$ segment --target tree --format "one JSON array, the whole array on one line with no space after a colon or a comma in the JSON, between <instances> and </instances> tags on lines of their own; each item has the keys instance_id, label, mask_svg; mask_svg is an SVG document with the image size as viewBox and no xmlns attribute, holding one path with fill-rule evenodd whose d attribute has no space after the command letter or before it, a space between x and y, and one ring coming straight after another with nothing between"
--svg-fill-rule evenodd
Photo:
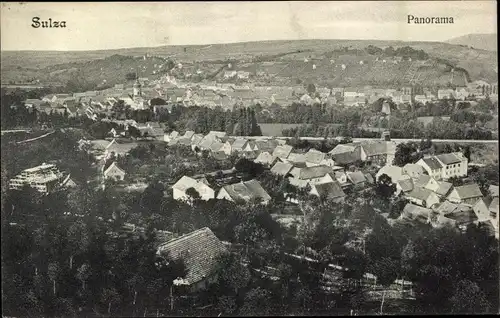
<instances>
[{"instance_id":1,"label":"tree","mask_svg":"<svg viewBox=\"0 0 500 318\"><path fill-rule=\"evenodd\" d=\"M396 185L392 183L392 179L386 174L381 174L383 175L380 175L376 183L375 192L376 190L377 195L387 200L388 199L395 193L396 189Z\"/></svg>"},{"instance_id":2,"label":"tree","mask_svg":"<svg viewBox=\"0 0 500 318\"><path fill-rule=\"evenodd\" d=\"M450 300L451 304L452 311L455 313L466 314L478 314L488 312L491 307L486 298L485 293L481 290L477 284L469 280L465 279L457 282L454 293Z\"/></svg>"},{"instance_id":3,"label":"tree","mask_svg":"<svg viewBox=\"0 0 500 318\"><path fill-rule=\"evenodd\" d=\"M403 166L408 163L412 163L414 161L414 157L417 152L417 148L415 144L411 142L409 143L401 143L396 146L396 150L395 155L393 162L393 164L399 166Z\"/></svg>"}]
</instances>

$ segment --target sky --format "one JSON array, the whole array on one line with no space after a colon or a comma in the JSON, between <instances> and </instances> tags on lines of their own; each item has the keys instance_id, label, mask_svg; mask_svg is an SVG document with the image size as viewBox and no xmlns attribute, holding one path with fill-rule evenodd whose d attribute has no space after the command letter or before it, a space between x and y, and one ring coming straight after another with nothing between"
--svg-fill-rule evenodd
<instances>
[{"instance_id":1,"label":"sky","mask_svg":"<svg viewBox=\"0 0 500 318\"><path fill-rule=\"evenodd\" d=\"M91 50L170 45L198 45L267 40L324 39L363 39L417 41L445 41L452 38L472 33L496 33L496 1L341 1L239 2L163 2L129 3L125 2L89 3L2 3L0 20L1 26L1 50ZM407 18L410 14L416 17L453 17L455 24L427 25L407 24ZM38 17L42 20L66 21L66 28L35 28L31 26L33 17Z\"/></svg>"}]
</instances>

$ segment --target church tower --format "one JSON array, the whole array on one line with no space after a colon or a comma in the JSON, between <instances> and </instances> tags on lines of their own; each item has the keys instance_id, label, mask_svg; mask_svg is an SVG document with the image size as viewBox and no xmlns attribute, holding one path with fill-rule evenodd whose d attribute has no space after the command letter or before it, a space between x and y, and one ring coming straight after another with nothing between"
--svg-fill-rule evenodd
<instances>
[{"instance_id":1,"label":"church tower","mask_svg":"<svg viewBox=\"0 0 500 318\"><path fill-rule=\"evenodd\" d=\"M133 89L133 96L134 98L141 97L142 95L141 85L138 78L134 84Z\"/></svg>"}]
</instances>

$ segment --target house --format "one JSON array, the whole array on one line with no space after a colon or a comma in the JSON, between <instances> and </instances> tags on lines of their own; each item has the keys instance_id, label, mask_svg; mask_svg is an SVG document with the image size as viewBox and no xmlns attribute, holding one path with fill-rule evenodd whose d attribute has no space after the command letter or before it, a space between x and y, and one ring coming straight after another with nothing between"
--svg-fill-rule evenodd
<instances>
[{"instance_id":1,"label":"house","mask_svg":"<svg viewBox=\"0 0 500 318\"><path fill-rule=\"evenodd\" d=\"M224 147L224 143L217 141L213 141L210 145L208 149L209 150L212 152L225 152L222 150Z\"/></svg>"},{"instance_id":2,"label":"house","mask_svg":"<svg viewBox=\"0 0 500 318\"><path fill-rule=\"evenodd\" d=\"M105 179L111 179L119 181L123 181L125 177L126 173L126 172L117 166L116 162L114 162L106 168L103 172L103 175Z\"/></svg>"},{"instance_id":3,"label":"house","mask_svg":"<svg viewBox=\"0 0 500 318\"><path fill-rule=\"evenodd\" d=\"M435 181L433 182L437 182L437 181L428 175L424 174L417 179L413 179L415 188L416 187L425 188L430 181L431 183L431 179Z\"/></svg>"},{"instance_id":4,"label":"house","mask_svg":"<svg viewBox=\"0 0 500 318\"><path fill-rule=\"evenodd\" d=\"M492 200L489 200L485 198L481 198L477 200L478 201L471 206L473 210L476 215L479 222L483 222L491 219L495 220L495 216L492 217L490 213L489 207Z\"/></svg>"},{"instance_id":5,"label":"house","mask_svg":"<svg viewBox=\"0 0 500 318\"><path fill-rule=\"evenodd\" d=\"M279 145L277 146L276 146L272 154L274 157L286 159L289 155L293 149L293 147L289 145Z\"/></svg>"},{"instance_id":6,"label":"house","mask_svg":"<svg viewBox=\"0 0 500 318\"><path fill-rule=\"evenodd\" d=\"M278 159L279 158L275 157L270 153L266 151L262 152L261 152L254 161L255 163L259 163L265 166L272 166Z\"/></svg>"},{"instance_id":7,"label":"house","mask_svg":"<svg viewBox=\"0 0 500 318\"><path fill-rule=\"evenodd\" d=\"M216 271L219 257L227 253L226 247L214 234L209 228L205 227L169 241L159 246L157 250L157 255L164 255L173 260L182 260L186 268L187 275L181 279L182 283L189 288L192 292L206 289L208 285L217 281Z\"/></svg>"},{"instance_id":8,"label":"house","mask_svg":"<svg viewBox=\"0 0 500 318\"><path fill-rule=\"evenodd\" d=\"M176 182L172 187L173 191L173 198L176 200L184 201L188 200L190 196L187 192L191 188L197 191L199 195L201 200L207 201L215 197L215 191L206 183L187 176L184 176Z\"/></svg>"},{"instance_id":9,"label":"house","mask_svg":"<svg viewBox=\"0 0 500 318\"><path fill-rule=\"evenodd\" d=\"M436 179L441 179L442 173L442 166L441 164L436 158L432 157L425 157L418 160L416 164L421 165L428 175Z\"/></svg>"},{"instance_id":10,"label":"house","mask_svg":"<svg viewBox=\"0 0 500 318\"><path fill-rule=\"evenodd\" d=\"M411 177L412 178L417 179L425 172L422 166L420 165L409 163L403 167L402 173Z\"/></svg>"},{"instance_id":11,"label":"house","mask_svg":"<svg viewBox=\"0 0 500 318\"><path fill-rule=\"evenodd\" d=\"M430 178L429 182L423 187L432 191L441 199L443 199L447 197L447 196L450 192L453 186L452 184L447 182L441 181L437 181L432 178Z\"/></svg>"},{"instance_id":12,"label":"house","mask_svg":"<svg viewBox=\"0 0 500 318\"><path fill-rule=\"evenodd\" d=\"M182 137L182 138L186 138L190 140L192 139L195 134L195 132L193 131L187 130Z\"/></svg>"},{"instance_id":13,"label":"house","mask_svg":"<svg viewBox=\"0 0 500 318\"><path fill-rule=\"evenodd\" d=\"M247 139L238 138L234 140L234 141L231 145L231 152L240 152L244 151L248 144L249 143Z\"/></svg>"},{"instance_id":14,"label":"house","mask_svg":"<svg viewBox=\"0 0 500 318\"><path fill-rule=\"evenodd\" d=\"M289 178L290 183L295 186L300 188L304 187L308 185L331 182L336 180L329 174L333 171L331 167L325 166L314 166L312 167L306 167L298 168L300 167L295 167L289 172L292 177Z\"/></svg>"},{"instance_id":15,"label":"house","mask_svg":"<svg viewBox=\"0 0 500 318\"><path fill-rule=\"evenodd\" d=\"M401 214L398 219L407 221L423 223L423 224L427 224L430 222L432 214L432 210L427 208L422 207L411 203L408 203L404 208Z\"/></svg>"},{"instance_id":16,"label":"house","mask_svg":"<svg viewBox=\"0 0 500 318\"><path fill-rule=\"evenodd\" d=\"M174 130L175 131L173 131L168 134L164 134L164 141L168 143L172 141L173 140L177 139L179 136L179 132L178 132Z\"/></svg>"},{"instance_id":17,"label":"house","mask_svg":"<svg viewBox=\"0 0 500 318\"><path fill-rule=\"evenodd\" d=\"M364 161L370 162L373 164L380 165L391 164L394 157L395 150L395 146L389 141L377 141L375 142L369 142L361 144L361 160Z\"/></svg>"},{"instance_id":18,"label":"house","mask_svg":"<svg viewBox=\"0 0 500 318\"><path fill-rule=\"evenodd\" d=\"M329 182L311 185L311 189L310 194L318 197L327 199L337 203L343 202L345 198L345 194L342 189L340 185L337 181Z\"/></svg>"},{"instance_id":19,"label":"house","mask_svg":"<svg viewBox=\"0 0 500 318\"><path fill-rule=\"evenodd\" d=\"M350 152L344 152L332 154L330 156L335 163L336 164L342 166L348 166L358 163L356 162L361 162L361 148L357 146L354 151Z\"/></svg>"},{"instance_id":20,"label":"house","mask_svg":"<svg viewBox=\"0 0 500 318\"><path fill-rule=\"evenodd\" d=\"M430 208L440 203L440 200L438 196L433 192L432 191L425 188L413 187L415 188L411 191L405 194L405 197L411 202L415 204L429 208Z\"/></svg>"},{"instance_id":21,"label":"house","mask_svg":"<svg viewBox=\"0 0 500 318\"><path fill-rule=\"evenodd\" d=\"M217 138L222 139L220 138L225 138L227 134L225 133L227 132L219 131L211 131L204 137L213 138L211 139Z\"/></svg>"},{"instance_id":22,"label":"house","mask_svg":"<svg viewBox=\"0 0 500 318\"><path fill-rule=\"evenodd\" d=\"M471 184L455 187L448 196L447 200L453 203L474 204L478 199L483 197L482 193L478 185L474 183L475 184Z\"/></svg>"},{"instance_id":23,"label":"house","mask_svg":"<svg viewBox=\"0 0 500 318\"><path fill-rule=\"evenodd\" d=\"M396 193L394 194L398 195L401 193L406 194L414 190L414 184L412 179L410 178L407 179L403 179L396 182Z\"/></svg>"},{"instance_id":24,"label":"house","mask_svg":"<svg viewBox=\"0 0 500 318\"><path fill-rule=\"evenodd\" d=\"M364 174L360 171L356 171L354 172L348 172L347 175L347 179L353 184L355 188L364 188L366 185L367 181Z\"/></svg>"},{"instance_id":25,"label":"house","mask_svg":"<svg viewBox=\"0 0 500 318\"><path fill-rule=\"evenodd\" d=\"M131 150L137 146L137 143L118 143L115 138L106 146L105 153L105 157L109 157L113 154L116 156L123 156L127 155L130 151Z\"/></svg>"},{"instance_id":26,"label":"house","mask_svg":"<svg viewBox=\"0 0 500 318\"><path fill-rule=\"evenodd\" d=\"M269 195L262 187L258 181L253 179L245 182L242 181L238 183L227 185L221 188L217 196L217 199L223 199L237 203L242 202L249 202L254 200L258 200L261 204L266 204L272 199Z\"/></svg>"},{"instance_id":27,"label":"house","mask_svg":"<svg viewBox=\"0 0 500 318\"><path fill-rule=\"evenodd\" d=\"M286 159L280 159L284 161L284 162L288 162L291 163L296 166L304 167L307 166L306 163L306 154L304 153L290 153Z\"/></svg>"},{"instance_id":28,"label":"house","mask_svg":"<svg viewBox=\"0 0 500 318\"><path fill-rule=\"evenodd\" d=\"M403 168L396 166L391 166L385 165L387 166L383 166L381 169L380 168L376 174L376 180L378 181L381 175L385 174L391 178L392 182L392 183L396 183L397 181L410 178L411 177L403 173Z\"/></svg>"},{"instance_id":29,"label":"house","mask_svg":"<svg viewBox=\"0 0 500 318\"><path fill-rule=\"evenodd\" d=\"M330 175L334 177L334 179L343 187L351 185L349 184L347 174L342 170L334 170L332 174Z\"/></svg>"},{"instance_id":30,"label":"house","mask_svg":"<svg viewBox=\"0 0 500 318\"><path fill-rule=\"evenodd\" d=\"M279 144L280 143L276 140L272 139L267 139L269 140L256 140L255 143L255 150L263 152L269 152L271 155L275 149Z\"/></svg>"},{"instance_id":31,"label":"house","mask_svg":"<svg viewBox=\"0 0 500 318\"><path fill-rule=\"evenodd\" d=\"M339 144L328 153L331 156L338 154L345 153L350 153L355 151L358 146L351 143L349 144Z\"/></svg>"},{"instance_id":32,"label":"house","mask_svg":"<svg viewBox=\"0 0 500 318\"><path fill-rule=\"evenodd\" d=\"M467 172L468 162L467 158L460 152L454 152L456 153L442 154L435 156L436 159L441 162L442 166L443 166L442 171L442 179L448 179L454 177L463 177L467 176Z\"/></svg>"},{"instance_id":33,"label":"house","mask_svg":"<svg viewBox=\"0 0 500 318\"><path fill-rule=\"evenodd\" d=\"M305 164L310 167L311 166L323 165L334 166L335 164L334 160L327 158L327 154L319 151L315 149L310 149L305 155Z\"/></svg>"},{"instance_id":34,"label":"house","mask_svg":"<svg viewBox=\"0 0 500 318\"><path fill-rule=\"evenodd\" d=\"M283 176L287 176L292 169L293 167L293 165L288 163L280 162L276 162L270 170L272 174Z\"/></svg>"}]
</instances>

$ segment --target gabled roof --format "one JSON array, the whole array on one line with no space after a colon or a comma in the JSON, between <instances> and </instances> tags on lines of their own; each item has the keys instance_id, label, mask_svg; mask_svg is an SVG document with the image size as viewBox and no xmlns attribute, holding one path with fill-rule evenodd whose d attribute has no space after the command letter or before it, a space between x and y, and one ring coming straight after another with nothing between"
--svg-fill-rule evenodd
<instances>
[{"instance_id":1,"label":"gabled roof","mask_svg":"<svg viewBox=\"0 0 500 318\"><path fill-rule=\"evenodd\" d=\"M342 189L340 185L337 181L333 181L335 182L330 182L326 183L318 184L313 185L320 197L325 197L329 199L333 199L342 197L346 196Z\"/></svg>"},{"instance_id":2,"label":"gabled roof","mask_svg":"<svg viewBox=\"0 0 500 318\"><path fill-rule=\"evenodd\" d=\"M119 166L115 163L117 162L113 162L104 172L104 175L106 175L112 171L112 170L116 170L123 174L125 174L125 171L118 167Z\"/></svg>"},{"instance_id":3,"label":"gabled roof","mask_svg":"<svg viewBox=\"0 0 500 318\"><path fill-rule=\"evenodd\" d=\"M215 152L220 151L220 150L224 145L223 143L216 141L215 141L209 146L211 147L209 147L211 151Z\"/></svg>"},{"instance_id":4,"label":"gabled roof","mask_svg":"<svg viewBox=\"0 0 500 318\"><path fill-rule=\"evenodd\" d=\"M384 141L378 141L376 142L371 142L362 144L361 148L362 147L368 157L369 156L382 155L387 154L387 143Z\"/></svg>"},{"instance_id":5,"label":"gabled roof","mask_svg":"<svg viewBox=\"0 0 500 318\"><path fill-rule=\"evenodd\" d=\"M367 181L364 174L360 171L356 171L354 172L349 172L347 173L347 177L354 185L365 182Z\"/></svg>"},{"instance_id":6,"label":"gabled roof","mask_svg":"<svg viewBox=\"0 0 500 318\"><path fill-rule=\"evenodd\" d=\"M307 180L312 179L324 177L324 176L332 171L331 167L321 165L319 166L308 167L300 168L295 168L290 172L295 178L303 180Z\"/></svg>"},{"instance_id":7,"label":"gabled roof","mask_svg":"<svg viewBox=\"0 0 500 318\"><path fill-rule=\"evenodd\" d=\"M418 221L425 223L426 223L428 219L431 215L433 210L409 203L404 207L402 214L401 212L401 218L404 219L408 219Z\"/></svg>"},{"instance_id":8,"label":"gabled roof","mask_svg":"<svg viewBox=\"0 0 500 318\"><path fill-rule=\"evenodd\" d=\"M190 188L195 188L198 182L198 181L192 178L187 176L183 176L171 187L174 189L176 189L181 191L185 191Z\"/></svg>"},{"instance_id":9,"label":"gabled roof","mask_svg":"<svg viewBox=\"0 0 500 318\"><path fill-rule=\"evenodd\" d=\"M295 163L305 163L306 161L306 154L302 153L290 153L286 159L287 161Z\"/></svg>"},{"instance_id":10,"label":"gabled roof","mask_svg":"<svg viewBox=\"0 0 500 318\"><path fill-rule=\"evenodd\" d=\"M217 265L217 260L219 256L227 252L227 250L223 243L218 239L210 229L205 227L182 236L168 242L162 245L158 248L158 252L165 255L174 260L182 259L186 267L187 273L184 279L189 285L191 285L211 276L215 272Z\"/></svg>"},{"instance_id":11,"label":"gabled roof","mask_svg":"<svg viewBox=\"0 0 500 318\"><path fill-rule=\"evenodd\" d=\"M406 193L412 191L414 188L413 180L410 178L411 179L406 179L400 180L397 182L400 187L404 193Z\"/></svg>"},{"instance_id":12,"label":"gabled roof","mask_svg":"<svg viewBox=\"0 0 500 318\"><path fill-rule=\"evenodd\" d=\"M263 152L261 152L254 161L254 162L258 163L267 164L271 164L275 159L269 152L265 151Z\"/></svg>"},{"instance_id":13,"label":"gabled roof","mask_svg":"<svg viewBox=\"0 0 500 318\"><path fill-rule=\"evenodd\" d=\"M195 134L195 132L193 131L188 130L187 132L186 130L183 136L184 138L188 138L191 139Z\"/></svg>"},{"instance_id":14,"label":"gabled roof","mask_svg":"<svg viewBox=\"0 0 500 318\"><path fill-rule=\"evenodd\" d=\"M413 198L415 199L424 201L428 199L433 193L432 191L425 188L423 188L415 187L413 190L406 194L407 197L409 198Z\"/></svg>"},{"instance_id":15,"label":"gabled roof","mask_svg":"<svg viewBox=\"0 0 500 318\"><path fill-rule=\"evenodd\" d=\"M249 140L238 138L236 139L235 139L231 146L233 148L231 149L236 149L241 150L247 145L248 141Z\"/></svg>"},{"instance_id":16,"label":"gabled roof","mask_svg":"<svg viewBox=\"0 0 500 318\"><path fill-rule=\"evenodd\" d=\"M403 177L403 168L396 166L391 166L385 165L387 166L384 166L376 173L377 179L383 174L384 174L388 175L391 179L393 183L406 178Z\"/></svg>"},{"instance_id":17,"label":"gabled roof","mask_svg":"<svg viewBox=\"0 0 500 318\"><path fill-rule=\"evenodd\" d=\"M273 156L280 158L287 158L288 156L291 152L293 148L292 146L288 145L280 145L275 148L273 152Z\"/></svg>"},{"instance_id":18,"label":"gabled roof","mask_svg":"<svg viewBox=\"0 0 500 318\"><path fill-rule=\"evenodd\" d=\"M434 157L430 157L428 158L422 158L423 161L428 165L430 169L435 170L439 169L443 167L441 163L435 158Z\"/></svg>"},{"instance_id":19,"label":"gabled roof","mask_svg":"<svg viewBox=\"0 0 500 318\"><path fill-rule=\"evenodd\" d=\"M267 201L271 199L271 198L267 193L261 186L259 182L255 180L249 180L251 181L241 182L224 186L223 188L229 195L234 201L249 201L253 199L262 199L263 201Z\"/></svg>"},{"instance_id":20,"label":"gabled roof","mask_svg":"<svg viewBox=\"0 0 500 318\"><path fill-rule=\"evenodd\" d=\"M424 173L424 170L422 166L417 164L407 163L403 168L403 174L413 175L417 174L419 175Z\"/></svg>"},{"instance_id":21,"label":"gabled roof","mask_svg":"<svg viewBox=\"0 0 500 318\"><path fill-rule=\"evenodd\" d=\"M210 149L210 147L215 141L215 140L211 138L207 138L206 136L199 142L198 146L201 148L208 149Z\"/></svg>"},{"instance_id":22,"label":"gabled roof","mask_svg":"<svg viewBox=\"0 0 500 318\"><path fill-rule=\"evenodd\" d=\"M278 141L272 139L268 140L256 140L255 143L260 151L267 151L271 153L273 152L275 148L279 145Z\"/></svg>"},{"instance_id":23,"label":"gabled roof","mask_svg":"<svg viewBox=\"0 0 500 318\"><path fill-rule=\"evenodd\" d=\"M211 131L206 135L209 136L210 136L222 138L226 136L226 132L220 131Z\"/></svg>"},{"instance_id":24,"label":"gabled roof","mask_svg":"<svg viewBox=\"0 0 500 318\"><path fill-rule=\"evenodd\" d=\"M457 163L459 163L463 160L454 153L449 153L447 154L441 154L436 156L437 159L446 165L454 164Z\"/></svg>"},{"instance_id":25,"label":"gabled roof","mask_svg":"<svg viewBox=\"0 0 500 318\"><path fill-rule=\"evenodd\" d=\"M457 193L461 199L467 199L471 198L482 197L483 196L481 191L478 185L474 183L475 184L471 184L455 187L455 189Z\"/></svg>"},{"instance_id":26,"label":"gabled roof","mask_svg":"<svg viewBox=\"0 0 500 318\"><path fill-rule=\"evenodd\" d=\"M274 174L285 176L290 172L293 167L293 165L288 163L278 162L269 170Z\"/></svg>"},{"instance_id":27,"label":"gabled roof","mask_svg":"<svg viewBox=\"0 0 500 318\"><path fill-rule=\"evenodd\" d=\"M333 160L334 160L336 164L343 165L349 165L361 160L361 155L360 148L356 148L354 151L350 152L346 152L331 154Z\"/></svg>"},{"instance_id":28,"label":"gabled roof","mask_svg":"<svg viewBox=\"0 0 500 318\"><path fill-rule=\"evenodd\" d=\"M305 155L305 157L306 161L310 163L319 164L325 159L326 155L325 153L319 151L314 149L310 149Z\"/></svg>"},{"instance_id":29,"label":"gabled roof","mask_svg":"<svg viewBox=\"0 0 500 318\"><path fill-rule=\"evenodd\" d=\"M439 188L434 192L437 194L441 196L444 196L448 194L453 185L451 183L445 182L438 182L439 184Z\"/></svg>"},{"instance_id":30,"label":"gabled roof","mask_svg":"<svg viewBox=\"0 0 500 318\"><path fill-rule=\"evenodd\" d=\"M342 153L349 153L354 151L358 146L351 143L352 144L339 144L328 153L332 155Z\"/></svg>"},{"instance_id":31,"label":"gabled roof","mask_svg":"<svg viewBox=\"0 0 500 318\"><path fill-rule=\"evenodd\" d=\"M428 184L431 179L431 177L430 176L426 174L422 174L419 178L414 180L414 186L417 187L424 187Z\"/></svg>"}]
</instances>

